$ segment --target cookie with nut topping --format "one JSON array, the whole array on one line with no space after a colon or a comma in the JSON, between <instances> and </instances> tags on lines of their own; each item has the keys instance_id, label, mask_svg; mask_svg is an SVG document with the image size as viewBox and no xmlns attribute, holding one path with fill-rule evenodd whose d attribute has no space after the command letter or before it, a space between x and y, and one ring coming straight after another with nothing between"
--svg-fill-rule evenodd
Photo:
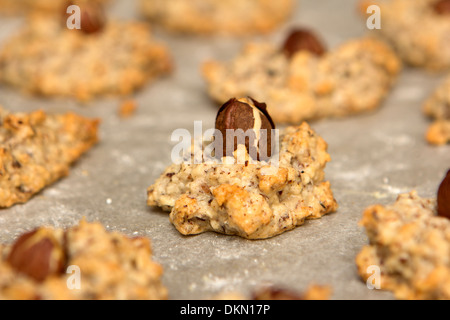
<instances>
[{"instance_id":1,"label":"cookie with nut topping","mask_svg":"<svg viewBox=\"0 0 450 320\"><path fill-rule=\"evenodd\" d=\"M438 72L450 69L450 0L444 0L360 0L360 7L362 14L366 17L367 8L372 5L378 5L381 11L381 29L377 30L371 31L388 43L394 48L404 62L412 66Z\"/></svg>"},{"instance_id":2,"label":"cookie with nut topping","mask_svg":"<svg viewBox=\"0 0 450 320\"><path fill-rule=\"evenodd\" d=\"M365 282L374 276L373 267L379 268L379 282L381 289L393 291L397 298L414 300L423 299L441 299L446 300L450 299L450 229L450 171L438 189L437 198L422 198L415 192L400 195L395 203L387 206L377 205L367 208L360 223L366 230L369 240L369 244L365 246L357 256L356 262L360 275Z\"/></svg>"},{"instance_id":3,"label":"cookie with nut topping","mask_svg":"<svg viewBox=\"0 0 450 320\"><path fill-rule=\"evenodd\" d=\"M280 0L276 1L268 0L173 0L169 1L163 0L140 0L140 6L142 14L154 24L159 25L170 31L178 33L208 35L215 34L238 35L263 34L273 31L287 20L294 8L295 4L295 0Z\"/></svg>"},{"instance_id":4,"label":"cookie with nut topping","mask_svg":"<svg viewBox=\"0 0 450 320\"><path fill-rule=\"evenodd\" d=\"M153 39L151 31L146 23L103 20L102 16L93 4L80 5L80 29L68 29L67 24L68 15L47 16L43 15L34 15L29 18L25 26L0 49L0 82L20 89L28 93L49 97L69 97L85 102L96 98L107 97L128 96L159 77L168 74L172 69L172 60L167 48Z\"/></svg>"},{"instance_id":5,"label":"cookie with nut topping","mask_svg":"<svg viewBox=\"0 0 450 320\"><path fill-rule=\"evenodd\" d=\"M160 281L164 269L152 260L152 252L150 240L142 237L131 238L116 232L109 232L99 223L92 223L82 220L79 224L67 229L59 229L47 227L41 227L21 235L13 244L5 245L0 245L0 300L124 300L147 299L158 300L167 299L167 290Z\"/></svg>"},{"instance_id":6,"label":"cookie with nut topping","mask_svg":"<svg viewBox=\"0 0 450 320\"><path fill-rule=\"evenodd\" d=\"M170 221L182 235L191 235L212 231L228 235L235 235L249 239L266 239L293 229L303 224L308 219L317 219L329 213L336 211L338 207L329 182L325 180L324 168L331 159L327 151L327 144L306 122L296 127L289 127L279 132L272 123L266 109L266 105L251 98L233 98L223 105L217 116L214 138L211 142L199 141L200 148L193 147L188 150L184 161L170 165L148 190L148 206L159 207L169 212ZM225 129L235 133L235 138L221 134ZM212 159L204 157L210 146L214 147L211 152ZM238 141L234 147L223 149L225 145ZM268 144L272 145L269 152Z\"/></svg>"},{"instance_id":7,"label":"cookie with nut topping","mask_svg":"<svg viewBox=\"0 0 450 320\"><path fill-rule=\"evenodd\" d=\"M223 103L230 96L251 96L268 104L269 111L275 123L286 123L297 124L301 122L328 117L342 117L373 110L379 107L393 85L401 68L401 63L392 50L383 42L368 38L351 40L334 49L329 50L321 37L309 29L300 28L292 31L283 43L248 43L239 55L229 62L208 61L203 66L203 74L208 86L208 93L216 102Z\"/></svg>"},{"instance_id":8,"label":"cookie with nut topping","mask_svg":"<svg viewBox=\"0 0 450 320\"><path fill-rule=\"evenodd\" d=\"M10 207L15 204L27 202L33 196L46 187L68 174L70 166L92 147L97 143L99 120L85 118L73 113L53 115L47 114L43 111L37 111L29 113L11 113L0 107L0 208Z\"/></svg>"},{"instance_id":9,"label":"cookie with nut topping","mask_svg":"<svg viewBox=\"0 0 450 320\"><path fill-rule=\"evenodd\" d=\"M427 100L424 105L424 113L433 120L433 121L426 133L426 139L430 144L437 145L444 145L450 142L450 76L449 75Z\"/></svg>"}]
</instances>

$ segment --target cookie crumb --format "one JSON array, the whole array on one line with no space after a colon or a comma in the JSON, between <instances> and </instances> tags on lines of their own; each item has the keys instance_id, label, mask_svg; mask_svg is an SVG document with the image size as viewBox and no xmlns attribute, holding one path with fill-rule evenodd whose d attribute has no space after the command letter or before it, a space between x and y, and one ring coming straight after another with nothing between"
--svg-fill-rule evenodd
<instances>
[{"instance_id":1,"label":"cookie crumb","mask_svg":"<svg viewBox=\"0 0 450 320\"><path fill-rule=\"evenodd\" d=\"M119 110L118 112L120 117L122 118L126 118L130 117L136 113L137 108L137 104L135 100L131 99L130 99L122 102L119 108Z\"/></svg>"}]
</instances>

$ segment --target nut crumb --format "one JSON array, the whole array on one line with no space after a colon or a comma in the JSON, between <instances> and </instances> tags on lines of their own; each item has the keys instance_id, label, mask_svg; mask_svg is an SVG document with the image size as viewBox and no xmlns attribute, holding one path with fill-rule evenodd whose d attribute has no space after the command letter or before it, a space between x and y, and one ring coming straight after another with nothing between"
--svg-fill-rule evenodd
<instances>
[{"instance_id":1,"label":"nut crumb","mask_svg":"<svg viewBox=\"0 0 450 320\"><path fill-rule=\"evenodd\" d=\"M120 117L122 118L126 118L130 117L135 114L135 113L137 109L137 104L135 100L130 99L130 100L123 101L120 106L118 112Z\"/></svg>"}]
</instances>

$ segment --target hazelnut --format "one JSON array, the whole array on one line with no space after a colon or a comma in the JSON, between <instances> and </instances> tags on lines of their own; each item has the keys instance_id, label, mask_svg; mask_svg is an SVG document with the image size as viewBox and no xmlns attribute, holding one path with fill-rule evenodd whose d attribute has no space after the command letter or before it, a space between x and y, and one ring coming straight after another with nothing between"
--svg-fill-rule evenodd
<instances>
[{"instance_id":1,"label":"hazelnut","mask_svg":"<svg viewBox=\"0 0 450 320\"><path fill-rule=\"evenodd\" d=\"M80 26L81 30L86 34L92 34L100 32L104 27L106 23L106 19L102 5L98 3L86 1L75 0L69 2L65 9L71 5L75 5L79 6L81 11L80 20Z\"/></svg>"},{"instance_id":2,"label":"hazelnut","mask_svg":"<svg viewBox=\"0 0 450 320\"><path fill-rule=\"evenodd\" d=\"M326 51L324 46L316 35L312 32L308 30L304 29L294 29L286 39L282 50L287 57L290 58L300 51L308 51L318 56L322 56Z\"/></svg>"},{"instance_id":3,"label":"hazelnut","mask_svg":"<svg viewBox=\"0 0 450 320\"><path fill-rule=\"evenodd\" d=\"M61 246L49 229L41 228L24 234L14 243L10 252L7 258L7 262L17 271L30 277L39 282L45 280L48 276L62 273L64 264L64 252Z\"/></svg>"},{"instance_id":4,"label":"hazelnut","mask_svg":"<svg viewBox=\"0 0 450 320\"><path fill-rule=\"evenodd\" d=\"M450 0L438 0L434 5L434 9L436 13L441 15L450 14Z\"/></svg>"},{"instance_id":5,"label":"hazelnut","mask_svg":"<svg viewBox=\"0 0 450 320\"><path fill-rule=\"evenodd\" d=\"M221 107L216 117L215 128L221 133L223 153L219 156L233 156L233 152L237 149L239 143L245 141L246 148L250 156L255 160L266 160L272 156L272 131L276 127L267 111L267 107L265 103L260 103L250 97L241 99L232 98ZM216 133L215 140L219 138ZM229 138L235 138L231 142ZM259 152L264 150L266 152Z\"/></svg>"},{"instance_id":6,"label":"hazelnut","mask_svg":"<svg viewBox=\"0 0 450 320\"><path fill-rule=\"evenodd\" d=\"M450 170L449 170L445 178L442 182L439 188L438 193L437 199L438 213L439 216L449 218L450 220Z\"/></svg>"}]
</instances>

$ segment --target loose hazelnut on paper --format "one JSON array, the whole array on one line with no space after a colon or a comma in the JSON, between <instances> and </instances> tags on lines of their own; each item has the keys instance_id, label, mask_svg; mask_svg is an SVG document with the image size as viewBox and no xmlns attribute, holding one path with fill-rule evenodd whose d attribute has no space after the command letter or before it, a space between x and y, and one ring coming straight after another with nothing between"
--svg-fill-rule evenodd
<instances>
[{"instance_id":1,"label":"loose hazelnut on paper","mask_svg":"<svg viewBox=\"0 0 450 320\"><path fill-rule=\"evenodd\" d=\"M438 193L437 201L438 209L438 215L442 217L445 217L450 219L450 170L449 170L445 178L442 182L439 188Z\"/></svg>"},{"instance_id":2,"label":"loose hazelnut on paper","mask_svg":"<svg viewBox=\"0 0 450 320\"><path fill-rule=\"evenodd\" d=\"M308 51L318 56L322 56L326 51L325 47L316 35L312 32L308 30L304 29L294 29L287 38L284 43L282 50L287 57L290 58L296 53L300 51Z\"/></svg>"},{"instance_id":3,"label":"loose hazelnut on paper","mask_svg":"<svg viewBox=\"0 0 450 320\"><path fill-rule=\"evenodd\" d=\"M100 32L104 27L106 23L106 17L102 5L98 3L88 1L78 0L69 1L65 9L72 5L76 5L80 7L80 26L81 30L86 34L92 34Z\"/></svg>"},{"instance_id":4,"label":"loose hazelnut on paper","mask_svg":"<svg viewBox=\"0 0 450 320\"><path fill-rule=\"evenodd\" d=\"M30 277L39 282L45 280L48 276L62 273L64 265L64 251L54 236L50 233L48 229L40 228L22 235L13 245L11 250L7 258L7 262L17 271Z\"/></svg>"},{"instance_id":5,"label":"loose hazelnut on paper","mask_svg":"<svg viewBox=\"0 0 450 320\"><path fill-rule=\"evenodd\" d=\"M220 109L216 118L215 128L220 131L223 144L223 152L222 156L233 156L233 152L238 148L238 137L241 141L245 139L245 145L250 156L255 160L266 160L272 156L272 131L276 128L268 112L266 104L258 102L251 98L238 99L234 98L224 104ZM233 132L234 141L227 141L227 130L236 130ZM260 153L263 149L266 152ZM214 139L218 139L217 134ZM227 147L227 143L232 145Z\"/></svg>"},{"instance_id":6,"label":"loose hazelnut on paper","mask_svg":"<svg viewBox=\"0 0 450 320\"><path fill-rule=\"evenodd\" d=\"M434 9L436 13L441 15L450 14L450 0L438 0L434 5Z\"/></svg>"}]
</instances>

